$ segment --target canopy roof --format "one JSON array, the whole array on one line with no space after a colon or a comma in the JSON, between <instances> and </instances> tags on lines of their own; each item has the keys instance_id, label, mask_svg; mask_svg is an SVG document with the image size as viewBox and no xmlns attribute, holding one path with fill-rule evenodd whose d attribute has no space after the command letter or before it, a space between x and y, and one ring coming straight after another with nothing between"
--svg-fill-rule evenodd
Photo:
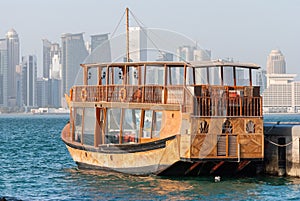
<instances>
[{"instance_id":1,"label":"canopy roof","mask_svg":"<svg viewBox=\"0 0 300 201\"><path fill-rule=\"evenodd\" d=\"M87 68L96 67L108 67L106 66L113 67L133 66L135 67L147 65L145 66L162 66L166 65L167 66L178 67L182 67L184 66L197 68L216 67L235 67L255 69L259 69L261 67L257 65L252 63L249 63L231 62L220 60L215 60L213 61L194 61L190 62L176 61L158 61L146 62L148 61L142 62L131 62L101 63L81 64L82 67L89 67Z\"/></svg>"}]
</instances>

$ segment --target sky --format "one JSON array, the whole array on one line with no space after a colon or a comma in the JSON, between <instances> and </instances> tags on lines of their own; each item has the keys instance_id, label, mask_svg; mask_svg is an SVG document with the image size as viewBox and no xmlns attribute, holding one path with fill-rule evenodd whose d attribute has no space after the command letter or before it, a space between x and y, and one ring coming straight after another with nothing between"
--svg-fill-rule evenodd
<instances>
[{"instance_id":1,"label":"sky","mask_svg":"<svg viewBox=\"0 0 300 201\"><path fill-rule=\"evenodd\" d=\"M90 35L113 32L127 7L149 28L160 28L174 31L182 34L194 40L202 48L211 50L213 59L232 58L236 61L256 63L265 69L268 54L274 49L280 49L285 57L287 65L287 73L294 73L298 74L300 66L299 62L300 54L299 50L300 44L300 1L294 0L181 0L153 0L149 1L135 0L25 0L11 0L1 2L0 13L0 38L4 38L8 30L14 28L19 35L21 47L21 56L32 54L38 55L39 72L41 68L42 58L42 39L47 39L53 42L61 43L61 33L79 33L84 32L85 40L90 40ZM125 26L125 22L120 25Z\"/></svg>"}]
</instances>

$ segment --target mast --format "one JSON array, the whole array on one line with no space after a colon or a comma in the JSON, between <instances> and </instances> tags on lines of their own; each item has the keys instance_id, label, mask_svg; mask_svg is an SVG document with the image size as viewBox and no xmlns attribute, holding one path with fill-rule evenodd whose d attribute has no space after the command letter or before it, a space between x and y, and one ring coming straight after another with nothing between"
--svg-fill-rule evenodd
<instances>
[{"instance_id":1,"label":"mast","mask_svg":"<svg viewBox=\"0 0 300 201\"><path fill-rule=\"evenodd\" d=\"M126 8L126 54L127 62L131 61L130 60L129 53L129 10L130 9Z\"/></svg>"}]
</instances>

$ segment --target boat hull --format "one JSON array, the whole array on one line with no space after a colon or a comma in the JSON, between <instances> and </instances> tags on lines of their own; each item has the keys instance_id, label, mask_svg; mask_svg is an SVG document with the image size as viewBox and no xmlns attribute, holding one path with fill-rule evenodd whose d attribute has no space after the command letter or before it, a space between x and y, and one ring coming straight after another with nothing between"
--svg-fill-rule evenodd
<instances>
[{"instance_id":1,"label":"boat hull","mask_svg":"<svg viewBox=\"0 0 300 201\"><path fill-rule=\"evenodd\" d=\"M136 175L143 175L158 174L180 160L178 139L177 135L172 137L154 142L139 144L126 144L118 146L119 145L106 145L98 147L97 148L73 144L65 141L68 150L71 156L81 170L82 169L107 170Z\"/></svg>"}]
</instances>

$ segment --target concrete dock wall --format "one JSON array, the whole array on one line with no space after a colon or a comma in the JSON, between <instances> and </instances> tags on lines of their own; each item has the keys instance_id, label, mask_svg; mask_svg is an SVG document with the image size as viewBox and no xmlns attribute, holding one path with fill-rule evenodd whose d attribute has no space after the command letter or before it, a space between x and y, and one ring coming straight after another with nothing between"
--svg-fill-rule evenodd
<instances>
[{"instance_id":1,"label":"concrete dock wall","mask_svg":"<svg viewBox=\"0 0 300 201\"><path fill-rule=\"evenodd\" d=\"M283 175L292 176L296 176L300 177L300 125L299 123L278 122L274 123L264 123L265 147L265 157L264 161L265 173L267 174L283 176Z\"/></svg>"}]
</instances>

